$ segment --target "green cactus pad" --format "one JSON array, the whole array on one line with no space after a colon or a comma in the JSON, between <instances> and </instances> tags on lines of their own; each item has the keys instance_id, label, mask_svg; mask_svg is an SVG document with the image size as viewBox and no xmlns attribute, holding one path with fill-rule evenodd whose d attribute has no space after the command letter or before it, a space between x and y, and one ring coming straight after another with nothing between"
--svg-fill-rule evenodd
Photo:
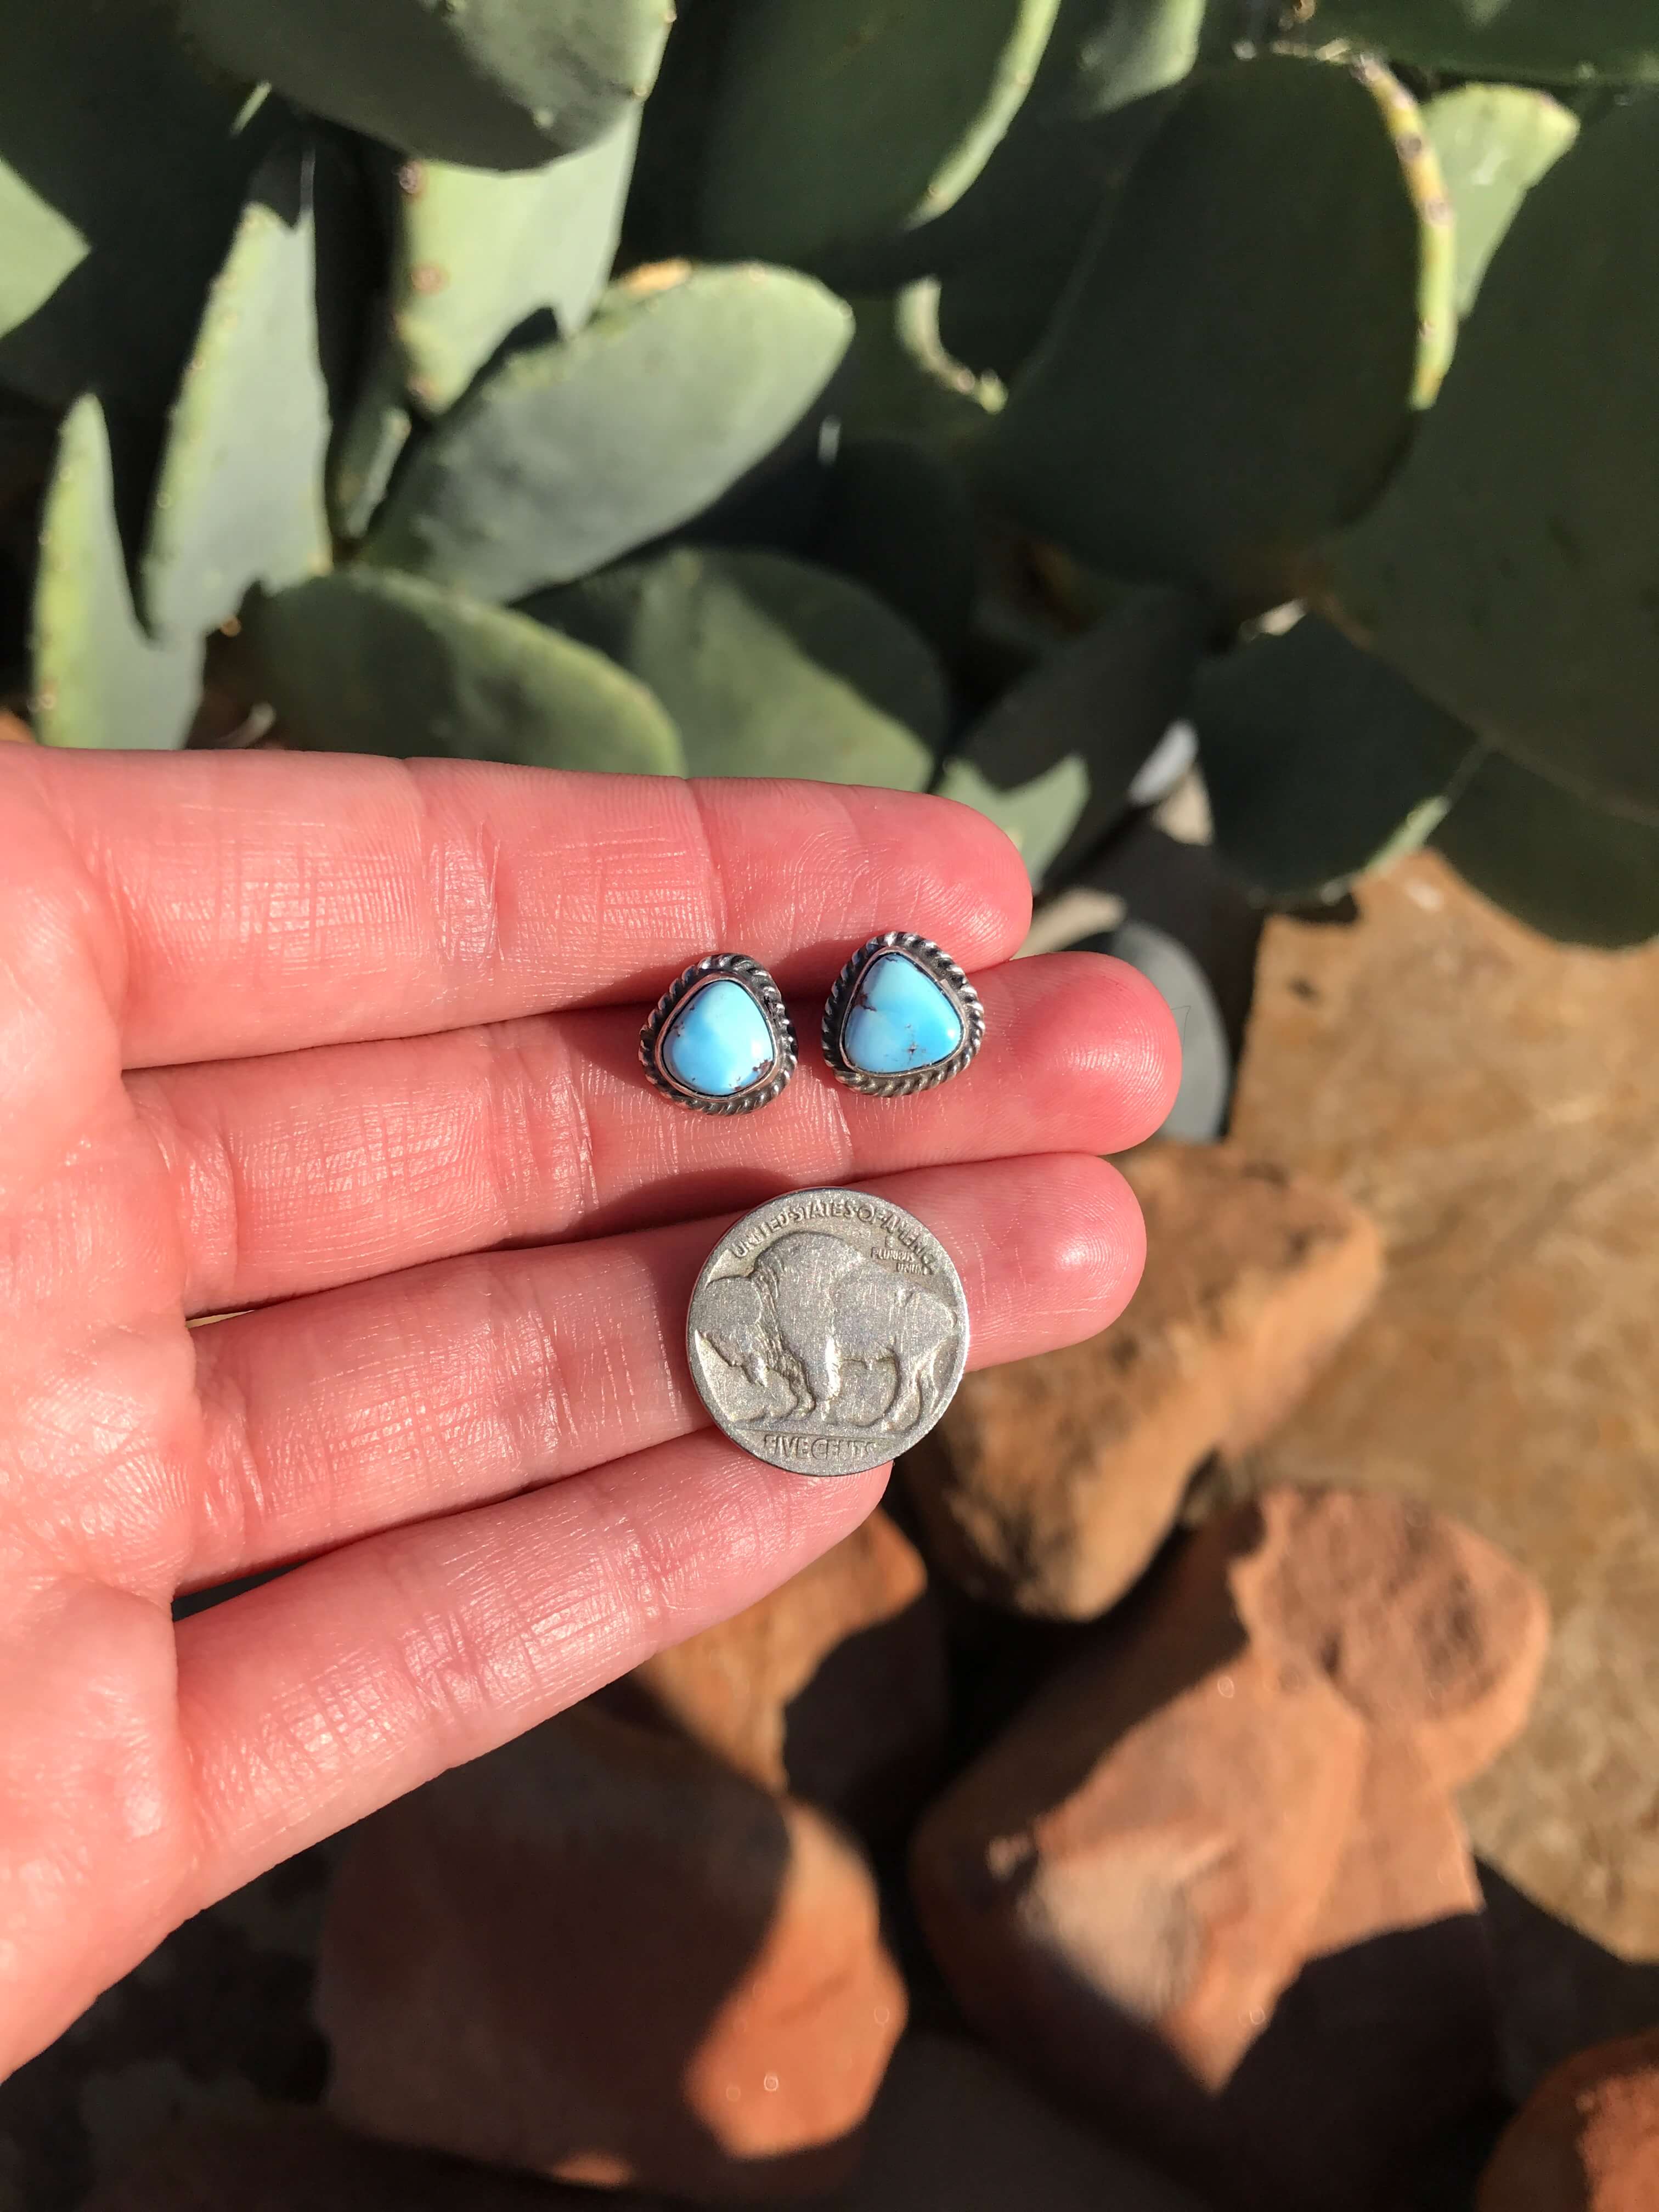
<instances>
[{"instance_id":1,"label":"green cactus pad","mask_svg":"<svg viewBox=\"0 0 1659 2212\"><path fill-rule=\"evenodd\" d=\"M444 163L407 161L398 170L399 225L392 276L392 330L402 353L409 395L430 415L452 406L503 339L538 307L554 311L562 336L569 337L584 325L611 273L639 125L639 110L634 107L592 145L537 169L509 174Z\"/></svg>"},{"instance_id":2,"label":"green cactus pad","mask_svg":"<svg viewBox=\"0 0 1659 2212\"><path fill-rule=\"evenodd\" d=\"M1427 102L1421 112L1455 217L1455 305L1460 318L1470 313L1488 263L1528 191L1572 143L1579 128L1577 118L1545 93L1515 85L1468 84Z\"/></svg>"},{"instance_id":3,"label":"green cactus pad","mask_svg":"<svg viewBox=\"0 0 1659 2212\"><path fill-rule=\"evenodd\" d=\"M1081 854L1122 811L1130 782L1181 710L1211 616L1203 599L1184 590L1150 587L1131 592L1079 636L1056 649L1010 689L968 733L947 765L939 787L992 817L1019 842L1036 883L1064 850Z\"/></svg>"},{"instance_id":4,"label":"green cactus pad","mask_svg":"<svg viewBox=\"0 0 1659 2212\"><path fill-rule=\"evenodd\" d=\"M160 637L200 636L234 613L251 582L277 588L326 568L331 562L322 469L329 438L328 399L318 356L314 238L306 149L295 143L272 155L259 171L224 265L213 284L196 343L173 407L140 571L141 598L149 628Z\"/></svg>"},{"instance_id":5,"label":"green cactus pad","mask_svg":"<svg viewBox=\"0 0 1659 2212\"><path fill-rule=\"evenodd\" d=\"M1067 103L1073 113L1099 117L1168 88L1185 77L1194 65L1207 0L1063 0L1051 47L1067 41L1072 48L1064 57L1072 83Z\"/></svg>"},{"instance_id":6,"label":"green cactus pad","mask_svg":"<svg viewBox=\"0 0 1659 2212\"><path fill-rule=\"evenodd\" d=\"M939 329L940 287L934 279L921 279L893 295L879 294L854 298L855 336L832 393L836 415L849 435L905 437L941 453L963 458L981 441L1006 395L996 378L979 376L948 354Z\"/></svg>"},{"instance_id":7,"label":"green cactus pad","mask_svg":"<svg viewBox=\"0 0 1659 2212\"><path fill-rule=\"evenodd\" d=\"M1311 8L1279 9L1291 35L1304 45L1322 47L1338 40L1384 52L1399 62L1431 71L1476 77L1510 77L1566 85L1659 82L1659 22L1650 0L1318 0ZM1255 0L1231 0L1220 12L1247 35L1259 33L1263 9Z\"/></svg>"},{"instance_id":8,"label":"green cactus pad","mask_svg":"<svg viewBox=\"0 0 1659 2212\"><path fill-rule=\"evenodd\" d=\"M649 92L673 13L670 0L181 0L183 26L210 60L239 78L267 82L306 108L423 158L492 168L526 168L592 143Z\"/></svg>"},{"instance_id":9,"label":"green cactus pad","mask_svg":"<svg viewBox=\"0 0 1659 2212\"><path fill-rule=\"evenodd\" d=\"M1433 843L1477 890L1537 931L1559 941L1610 949L1635 945L1659 935L1659 826L1618 817L1592 805L1498 753L1486 755L1433 835Z\"/></svg>"},{"instance_id":10,"label":"green cactus pad","mask_svg":"<svg viewBox=\"0 0 1659 2212\"><path fill-rule=\"evenodd\" d=\"M1050 97L1040 118L1022 115L986 173L936 229L940 258L950 264L940 283L938 313L941 343L970 370L1011 383L1041 344L1089 240L1126 185L1136 161L1167 118L1179 95L1168 88L1098 115L1073 116Z\"/></svg>"},{"instance_id":11,"label":"green cactus pad","mask_svg":"<svg viewBox=\"0 0 1659 2212\"><path fill-rule=\"evenodd\" d=\"M915 789L927 782L945 726L947 702L939 669L921 638L897 615L848 579L779 554L683 548L530 599L525 611L609 654L658 696L679 728L693 775L787 776Z\"/></svg>"},{"instance_id":12,"label":"green cactus pad","mask_svg":"<svg viewBox=\"0 0 1659 2212\"><path fill-rule=\"evenodd\" d=\"M335 527L343 538L357 541L368 533L416 425L406 400L402 352L386 337L373 356L349 416L337 438L330 465L330 508Z\"/></svg>"},{"instance_id":13,"label":"green cactus pad","mask_svg":"<svg viewBox=\"0 0 1659 2212\"><path fill-rule=\"evenodd\" d=\"M43 516L33 614L33 715L38 737L57 746L113 749L174 749L185 743L200 695L203 647L198 636L157 645L144 633L133 610L115 507L114 477L107 426L99 401L89 394L76 403L64 419Z\"/></svg>"},{"instance_id":14,"label":"green cactus pad","mask_svg":"<svg viewBox=\"0 0 1659 2212\"><path fill-rule=\"evenodd\" d=\"M1307 616L1284 635L1266 636L1204 665L1194 682L1191 707L1219 854L1243 879L1261 892L1279 898L1334 897L1361 875L1425 841L1445 811L1449 797L1480 750L1473 732L1417 694L1405 680L1317 617Z\"/></svg>"},{"instance_id":15,"label":"green cactus pad","mask_svg":"<svg viewBox=\"0 0 1659 2212\"><path fill-rule=\"evenodd\" d=\"M580 575L688 520L771 450L823 389L851 336L851 313L810 278L752 264L694 270L681 263L638 270L608 292L593 319L574 337L512 355L448 414L399 478L365 551L368 559L501 600Z\"/></svg>"},{"instance_id":16,"label":"green cactus pad","mask_svg":"<svg viewBox=\"0 0 1659 2212\"><path fill-rule=\"evenodd\" d=\"M167 404L194 333L208 282L223 257L251 176L270 142L270 108L245 114L246 88L209 84L191 65L154 0L65 0L48 7L18 0L0 15L0 383L58 408L94 386L111 406L157 413Z\"/></svg>"},{"instance_id":17,"label":"green cactus pad","mask_svg":"<svg viewBox=\"0 0 1659 2212\"><path fill-rule=\"evenodd\" d=\"M598 653L521 616L416 579L352 569L311 580L251 605L246 632L258 678L287 744L315 750L482 758L552 767L640 773L684 773L684 756L668 716L644 687Z\"/></svg>"},{"instance_id":18,"label":"green cactus pad","mask_svg":"<svg viewBox=\"0 0 1659 2212\"><path fill-rule=\"evenodd\" d=\"M811 550L816 560L866 585L913 624L948 661L960 651L969 629L976 580L975 523L971 501L962 474L949 459L904 438L872 436L843 438L830 472L822 521Z\"/></svg>"},{"instance_id":19,"label":"green cactus pad","mask_svg":"<svg viewBox=\"0 0 1659 2212\"><path fill-rule=\"evenodd\" d=\"M1107 572L1198 582L1245 611L1297 595L1308 575L1310 549L1323 532L1364 511L1384 483L1406 439L1417 366L1422 252L1419 216L1376 99L1346 70L1272 56L1193 82L1141 158L1087 252L1043 346L1019 375L985 446L986 482L1016 518Z\"/></svg>"},{"instance_id":20,"label":"green cactus pad","mask_svg":"<svg viewBox=\"0 0 1659 2212\"><path fill-rule=\"evenodd\" d=\"M1000 827L1019 853L1034 887L1041 886L1057 856L1070 842L1091 797L1089 773L1081 758L1074 754L1064 757L1025 782L1006 788L992 782L972 761L956 756L945 763L934 787L938 794L969 806Z\"/></svg>"},{"instance_id":21,"label":"green cactus pad","mask_svg":"<svg viewBox=\"0 0 1659 2212\"><path fill-rule=\"evenodd\" d=\"M1057 0L911 0L902 7L874 0L743 0L725 42L702 181L701 222L705 252L808 264L828 248L891 233L937 214L963 193L1002 136L1030 86L1055 17Z\"/></svg>"},{"instance_id":22,"label":"green cactus pad","mask_svg":"<svg viewBox=\"0 0 1659 2212\"><path fill-rule=\"evenodd\" d=\"M349 418L383 337L387 237L386 210L374 179L369 153L343 132L313 125L306 134L313 155L309 170L311 210L315 232L318 356L337 433Z\"/></svg>"},{"instance_id":23,"label":"green cactus pad","mask_svg":"<svg viewBox=\"0 0 1659 2212\"><path fill-rule=\"evenodd\" d=\"M27 361L20 362L18 347L8 343L9 336L45 308L88 254L88 244L78 229L51 201L37 193L11 167L0 160L0 235L5 239L6 252L0 271L0 365L15 387L29 389Z\"/></svg>"},{"instance_id":24,"label":"green cactus pad","mask_svg":"<svg viewBox=\"0 0 1659 2212\"><path fill-rule=\"evenodd\" d=\"M711 132L724 41L738 16L730 0L677 0L677 18L657 81L645 110L624 223L623 252L628 264L696 256L701 252L698 216L702 176Z\"/></svg>"},{"instance_id":25,"label":"green cactus pad","mask_svg":"<svg viewBox=\"0 0 1659 2212\"><path fill-rule=\"evenodd\" d=\"M909 229L825 252L818 272L843 292L890 290L923 276L957 279L995 262L1022 298L1044 285L1051 308L1103 204L1168 109L1167 95L1193 68L1203 0L1062 0L1030 92L978 175L953 204Z\"/></svg>"},{"instance_id":26,"label":"green cactus pad","mask_svg":"<svg viewBox=\"0 0 1659 2212\"><path fill-rule=\"evenodd\" d=\"M1455 345L1456 264L1453 210L1441 171L1437 149L1417 102L1389 70L1372 57L1359 57L1353 64L1354 73L1371 94L1392 140L1404 184L1416 211L1419 228L1418 343L1410 404L1419 410L1433 404Z\"/></svg>"},{"instance_id":27,"label":"green cactus pad","mask_svg":"<svg viewBox=\"0 0 1659 2212\"><path fill-rule=\"evenodd\" d=\"M1378 507L1334 546L1332 563L1343 621L1425 691L1505 752L1601 804L1659 820L1659 746L1653 702L1659 695L1659 551L1653 487L1659 483L1659 421L1650 331L1639 304L1659 297L1659 106L1637 100L1587 130L1529 192L1489 266L1439 401L1424 419L1407 462Z\"/></svg>"}]
</instances>

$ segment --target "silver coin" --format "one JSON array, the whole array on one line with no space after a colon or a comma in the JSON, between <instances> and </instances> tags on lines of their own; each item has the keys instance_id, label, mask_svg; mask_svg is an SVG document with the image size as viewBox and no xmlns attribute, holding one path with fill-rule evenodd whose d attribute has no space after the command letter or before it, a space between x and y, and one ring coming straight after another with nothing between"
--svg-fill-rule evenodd
<instances>
[{"instance_id":1,"label":"silver coin","mask_svg":"<svg viewBox=\"0 0 1659 2212\"><path fill-rule=\"evenodd\" d=\"M701 1271L688 1311L687 1343L691 1373L704 1402L726 1434L754 1455L781 1468L817 1475L851 1474L881 1464L913 1444L939 1421L963 1376L969 1343L969 1316L961 1281L947 1253L924 1225L900 1207L864 1192L829 1188L792 1193L751 1211L722 1237Z\"/></svg>"}]
</instances>

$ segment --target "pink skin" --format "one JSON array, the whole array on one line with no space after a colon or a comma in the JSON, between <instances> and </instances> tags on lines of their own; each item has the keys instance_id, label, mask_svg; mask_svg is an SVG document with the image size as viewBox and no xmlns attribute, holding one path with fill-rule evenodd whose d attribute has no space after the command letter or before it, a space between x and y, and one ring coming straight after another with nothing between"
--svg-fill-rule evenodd
<instances>
[{"instance_id":1,"label":"pink skin","mask_svg":"<svg viewBox=\"0 0 1659 2212\"><path fill-rule=\"evenodd\" d=\"M1177 1077L1172 1021L1133 972L1086 955L1005 963L1026 927L1024 873L999 832L949 802L805 784L702 784L324 757L76 755L0 747L0 2074L40 2049L180 1920L301 1846L558 1711L659 1649L749 1604L848 1533L880 1497L886 1471L820 1484L758 1465L709 1429L677 1346L696 1269L731 1215L786 1188L856 1180L910 1207L952 1250L967 1288L979 1364L1027 1355L1097 1331L1127 1300L1143 1249L1133 1200L1098 1154L1138 1141L1162 1119ZM633 1054L643 1009L695 954L738 949L763 962L803 1006L823 994L852 945L891 926L922 930L975 971L990 1019L987 1050L958 1081L899 1104L848 1092L811 1055L775 1107L735 1121L677 1111L641 1079ZM173 1627L174 1593L296 1559L296 1572ZM254 1307L204 1329L190 1318Z\"/></svg>"}]
</instances>

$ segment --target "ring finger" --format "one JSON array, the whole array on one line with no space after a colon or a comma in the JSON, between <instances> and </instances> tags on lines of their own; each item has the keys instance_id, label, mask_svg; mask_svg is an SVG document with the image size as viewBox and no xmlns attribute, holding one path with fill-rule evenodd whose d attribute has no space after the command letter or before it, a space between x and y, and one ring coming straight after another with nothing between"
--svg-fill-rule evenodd
<instances>
[{"instance_id":1,"label":"ring finger","mask_svg":"<svg viewBox=\"0 0 1659 2212\"><path fill-rule=\"evenodd\" d=\"M240 1316L197 1333L198 1374L205 1412L207 1476L187 1554L175 1564L179 1586L200 1585L335 1547L370 1531L495 1498L640 1450L707 1424L684 1367L684 1315L696 1273L726 1220L702 1221L568 1245L475 1254ZM1075 1340L1103 1327L1125 1303L1139 1275L1143 1241L1136 1205L1116 1172L1091 1157L1040 1156L894 1176L863 1184L915 1212L951 1252L968 1293L973 1364L990 1364Z\"/></svg>"}]
</instances>

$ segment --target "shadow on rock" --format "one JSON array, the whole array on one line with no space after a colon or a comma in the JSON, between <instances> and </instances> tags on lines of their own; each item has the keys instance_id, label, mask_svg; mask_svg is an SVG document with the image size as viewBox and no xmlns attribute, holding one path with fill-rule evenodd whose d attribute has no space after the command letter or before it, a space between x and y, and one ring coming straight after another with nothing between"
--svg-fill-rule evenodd
<instances>
[{"instance_id":1,"label":"shadow on rock","mask_svg":"<svg viewBox=\"0 0 1659 2212\"><path fill-rule=\"evenodd\" d=\"M430 1785L365 1824L336 1879L319 1959L318 2013L333 2048L332 2109L350 2125L381 2138L570 2180L657 2188L713 2201L787 2196L830 2188L852 2170L865 2118L905 2018L904 1990L880 1941L875 1883L852 1842L809 1807L772 1797L695 1747L580 1710Z\"/></svg>"}]
</instances>

